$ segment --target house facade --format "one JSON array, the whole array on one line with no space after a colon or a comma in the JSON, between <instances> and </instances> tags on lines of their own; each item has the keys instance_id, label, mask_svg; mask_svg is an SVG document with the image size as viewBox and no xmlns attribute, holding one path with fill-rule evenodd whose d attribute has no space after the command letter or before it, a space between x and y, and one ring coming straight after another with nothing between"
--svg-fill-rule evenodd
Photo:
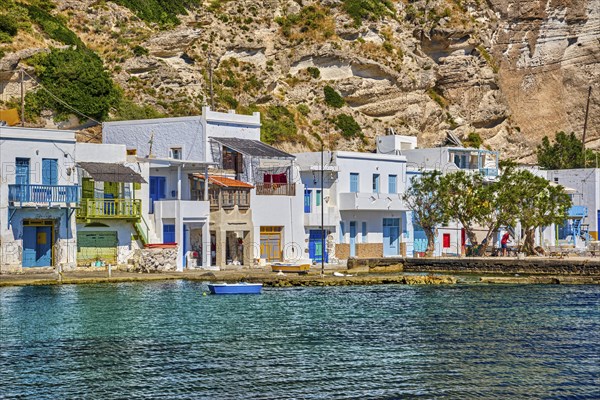
<instances>
[{"instance_id":1,"label":"house facade","mask_svg":"<svg viewBox=\"0 0 600 400\"><path fill-rule=\"evenodd\" d=\"M60 267L65 269L74 268L76 264L76 218L75 214L79 201L79 192L78 176L76 166L76 148L75 131L46 130L15 127L0 127L0 162L2 166L0 186L0 268L4 270L18 270L24 267Z\"/></svg>"},{"instance_id":2,"label":"house facade","mask_svg":"<svg viewBox=\"0 0 600 400\"><path fill-rule=\"evenodd\" d=\"M103 125L103 143L124 143L130 153L136 153L149 182L148 193L140 195L148 200L148 208L143 208L159 243L171 242L181 244L182 268L192 255L198 255L197 264L203 266L237 264L249 265L260 259L270 262L302 258L304 254L302 219L302 190L298 189L293 156L260 142L260 114L246 115L214 112L205 106L202 116L107 123Z\"/></svg>"},{"instance_id":3,"label":"house facade","mask_svg":"<svg viewBox=\"0 0 600 400\"><path fill-rule=\"evenodd\" d=\"M309 245L309 257L318 262L324 256L326 261L333 259L405 256L412 256L412 226L411 213L401 198L406 186L406 160L405 156L395 155L336 151L324 153L322 165L320 152L296 154L304 187L305 237ZM324 252L321 231L322 220L326 238ZM323 177L323 185L321 190L321 172ZM321 219L321 205L323 209L323 218Z\"/></svg>"}]
</instances>

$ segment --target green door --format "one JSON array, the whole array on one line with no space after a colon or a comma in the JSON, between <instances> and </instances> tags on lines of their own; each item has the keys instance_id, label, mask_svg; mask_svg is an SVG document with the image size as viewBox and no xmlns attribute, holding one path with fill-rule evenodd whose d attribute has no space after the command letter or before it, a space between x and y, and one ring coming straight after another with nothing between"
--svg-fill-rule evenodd
<instances>
[{"instance_id":1,"label":"green door","mask_svg":"<svg viewBox=\"0 0 600 400\"><path fill-rule=\"evenodd\" d=\"M116 231L97 232L78 232L77 239L77 259L78 265L84 265L89 266L92 262L101 261L107 264L116 264L117 260L117 248L118 244L117 233Z\"/></svg>"}]
</instances>

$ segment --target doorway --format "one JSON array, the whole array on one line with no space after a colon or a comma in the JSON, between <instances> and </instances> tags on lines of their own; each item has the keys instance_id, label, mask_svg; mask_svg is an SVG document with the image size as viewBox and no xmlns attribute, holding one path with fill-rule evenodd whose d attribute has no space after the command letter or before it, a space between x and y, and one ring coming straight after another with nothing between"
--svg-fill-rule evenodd
<instances>
[{"instance_id":1,"label":"doorway","mask_svg":"<svg viewBox=\"0 0 600 400\"><path fill-rule=\"evenodd\" d=\"M400 225L400 218L383 218L383 256L395 256L399 255L399 247Z\"/></svg>"},{"instance_id":2,"label":"doorway","mask_svg":"<svg viewBox=\"0 0 600 400\"><path fill-rule=\"evenodd\" d=\"M54 225L53 221L23 221L23 253L22 267L49 267L53 266Z\"/></svg>"}]
</instances>

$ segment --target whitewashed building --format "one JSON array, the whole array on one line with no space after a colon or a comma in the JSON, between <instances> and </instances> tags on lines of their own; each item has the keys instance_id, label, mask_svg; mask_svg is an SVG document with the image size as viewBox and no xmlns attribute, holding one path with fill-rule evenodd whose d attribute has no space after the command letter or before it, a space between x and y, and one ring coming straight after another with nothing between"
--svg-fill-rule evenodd
<instances>
[{"instance_id":1,"label":"whitewashed building","mask_svg":"<svg viewBox=\"0 0 600 400\"><path fill-rule=\"evenodd\" d=\"M198 254L197 264L205 267L235 263L247 265L261 258L268 262L302 258L304 254L302 219L302 190L298 189L293 156L260 142L260 114L240 115L233 112L226 113L214 112L205 107L201 116L134 121L110 122L103 125L103 143L124 143L130 153L135 153L142 166L142 175L147 176L149 183L148 192L140 195L149 200L145 213L158 242L175 242L181 245L182 269L190 254Z\"/></svg>"},{"instance_id":2,"label":"whitewashed building","mask_svg":"<svg viewBox=\"0 0 600 400\"><path fill-rule=\"evenodd\" d=\"M406 186L406 157L399 155L336 151L323 153L323 162L321 162L321 152L301 153L296 154L304 188L304 215L305 237L309 245L309 257L318 263L324 255L326 261L356 257L362 258L412 255L412 222L411 213L402 199ZM323 206L323 224L326 237L325 244L325 251L322 251L321 220L321 206ZM323 174L323 185L321 185L321 170Z\"/></svg>"},{"instance_id":3,"label":"whitewashed building","mask_svg":"<svg viewBox=\"0 0 600 400\"><path fill-rule=\"evenodd\" d=\"M0 131L0 162L2 167L0 185L0 270L19 270L23 267L61 267L65 269L74 268L76 264L76 222L75 213L79 200L79 191L77 171L75 167L76 155L75 132L54 130L1 126Z\"/></svg>"}]
</instances>

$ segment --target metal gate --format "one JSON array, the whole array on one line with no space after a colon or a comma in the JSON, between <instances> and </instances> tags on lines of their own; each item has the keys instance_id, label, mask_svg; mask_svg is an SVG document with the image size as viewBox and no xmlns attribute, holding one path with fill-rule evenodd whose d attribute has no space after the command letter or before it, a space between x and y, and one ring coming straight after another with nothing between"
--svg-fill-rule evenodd
<instances>
[{"instance_id":1,"label":"metal gate","mask_svg":"<svg viewBox=\"0 0 600 400\"><path fill-rule=\"evenodd\" d=\"M94 262L99 261L110 264L117 264L117 252L118 246L117 231L110 231L102 232L98 231L96 232L78 232L77 239L77 263L80 265L89 265Z\"/></svg>"}]
</instances>

